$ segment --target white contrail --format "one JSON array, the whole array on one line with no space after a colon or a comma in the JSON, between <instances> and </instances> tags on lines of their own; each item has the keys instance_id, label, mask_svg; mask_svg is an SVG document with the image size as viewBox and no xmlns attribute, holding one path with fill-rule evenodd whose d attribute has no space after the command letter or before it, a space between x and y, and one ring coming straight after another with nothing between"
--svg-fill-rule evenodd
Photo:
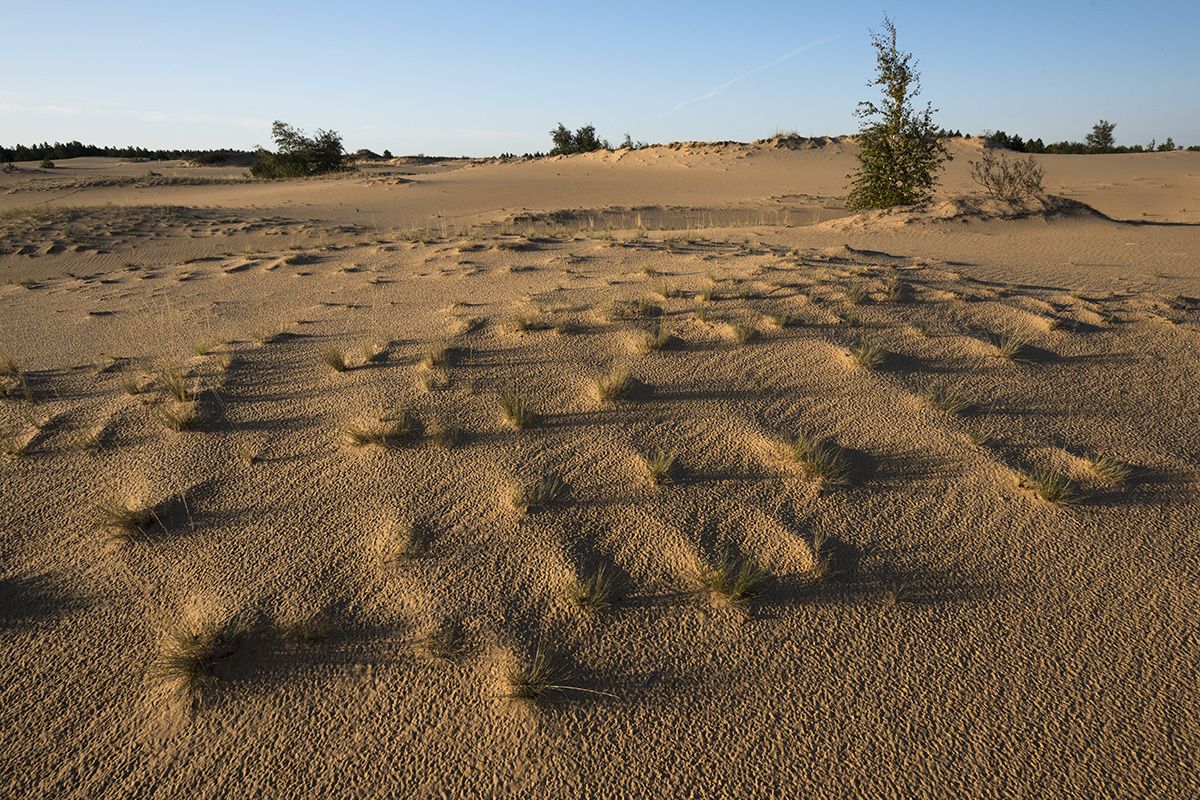
<instances>
[{"instance_id":1,"label":"white contrail","mask_svg":"<svg viewBox=\"0 0 1200 800\"><path fill-rule=\"evenodd\" d=\"M803 52L831 41L837 37L827 36L800 46L769 62L755 67L718 85L704 94L697 97L678 102L671 111L676 111L687 106L722 94L729 86L758 72L783 62Z\"/></svg>"}]
</instances>

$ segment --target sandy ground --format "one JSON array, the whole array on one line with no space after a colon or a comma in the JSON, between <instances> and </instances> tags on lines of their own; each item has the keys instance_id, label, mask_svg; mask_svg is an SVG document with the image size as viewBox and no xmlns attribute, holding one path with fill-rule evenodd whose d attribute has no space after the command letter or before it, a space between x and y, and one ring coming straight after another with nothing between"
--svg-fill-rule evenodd
<instances>
[{"instance_id":1,"label":"sandy ground","mask_svg":"<svg viewBox=\"0 0 1200 800\"><path fill-rule=\"evenodd\" d=\"M453 796L1184 797L1198 794L1198 577L1200 153L1043 157L1049 193L1081 201L1006 205L963 198L976 142L958 142L940 197L924 209L851 216L843 207L853 143L823 140L682 146L527 162L397 162L339 178L266 184L242 181L240 170L82 159L0 175L0 338L11 365L0 359L0 664L0 794L9 797ZM798 435L822 439L845 475L814 475L781 444ZM762 574L748 599L727 598L705 575L726 560ZM521 512L512 490L556 477L566 486L558 502ZM579 607L572 586L602 571L613 587L603 608ZM550 667L540 697L512 697L539 653ZM593 378L615 369L631 376L626 397L599 400ZM520 430L501 413L505 397L524 398L535 417ZM644 458L660 450L678 459L666 482L655 484ZM1075 503L1048 502L1034 488L1062 478ZM116 507L143 513L123 531L107 513Z\"/></svg>"}]
</instances>

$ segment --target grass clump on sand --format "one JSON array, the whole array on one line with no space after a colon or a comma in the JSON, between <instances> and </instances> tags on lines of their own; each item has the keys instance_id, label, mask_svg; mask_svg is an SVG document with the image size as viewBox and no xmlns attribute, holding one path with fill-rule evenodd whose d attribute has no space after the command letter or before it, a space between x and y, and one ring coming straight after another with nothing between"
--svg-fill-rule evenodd
<instances>
[{"instance_id":1,"label":"grass clump on sand","mask_svg":"<svg viewBox=\"0 0 1200 800\"><path fill-rule=\"evenodd\" d=\"M32 438L23 436L20 431L0 431L0 454L10 458L19 458L27 455L30 451Z\"/></svg>"},{"instance_id":2,"label":"grass clump on sand","mask_svg":"<svg viewBox=\"0 0 1200 800\"><path fill-rule=\"evenodd\" d=\"M99 526L104 532L109 541L117 543L125 543L138 536L144 535L154 526L163 527L156 510L151 506L135 505L114 499L100 504L97 509Z\"/></svg>"},{"instance_id":3,"label":"grass clump on sand","mask_svg":"<svg viewBox=\"0 0 1200 800\"><path fill-rule=\"evenodd\" d=\"M241 631L212 621L174 625L166 630L159 652L148 668L148 678L167 689L176 700L187 702L199 702L205 689L216 682L215 666L218 662L234 653L241 637Z\"/></svg>"},{"instance_id":4,"label":"grass clump on sand","mask_svg":"<svg viewBox=\"0 0 1200 800\"><path fill-rule=\"evenodd\" d=\"M821 532L814 535L810 547L812 563L809 569L809 574L815 581L823 582L835 579L842 574L842 570L837 562L828 537Z\"/></svg>"},{"instance_id":5,"label":"grass clump on sand","mask_svg":"<svg viewBox=\"0 0 1200 800\"><path fill-rule=\"evenodd\" d=\"M1098 478L1113 487L1120 487L1127 484L1133 473L1133 467L1111 455L1099 453L1090 453L1085 458L1092 473Z\"/></svg>"},{"instance_id":6,"label":"grass clump on sand","mask_svg":"<svg viewBox=\"0 0 1200 800\"><path fill-rule=\"evenodd\" d=\"M800 468L809 478L831 485L847 485L850 481L850 465L842 449L830 440L802 434L798 434L781 442L781 451L784 459Z\"/></svg>"},{"instance_id":7,"label":"grass clump on sand","mask_svg":"<svg viewBox=\"0 0 1200 800\"><path fill-rule=\"evenodd\" d=\"M642 456L642 461L651 480L656 486L661 486L674 484L678 477L679 470L677 456L673 453L660 450L655 450Z\"/></svg>"},{"instance_id":8,"label":"grass clump on sand","mask_svg":"<svg viewBox=\"0 0 1200 800\"><path fill-rule=\"evenodd\" d=\"M770 313L766 315L768 321L775 327L781 329L796 327L801 324L801 317L794 312L786 311Z\"/></svg>"},{"instance_id":9,"label":"grass clump on sand","mask_svg":"<svg viewBox=\"0 0 1200 800\"><path fill-rule=\"evenodd\" d=\"M195 402L178 402L174 403L168 402L154 406L154 415L163 426L169 430L176 432L183 432L196 430L199 422L199 414Z\"/></svg>"},{"instance_id":10,"label":"grass clump on sand","mask_svg":"<svg viewBox=\"0 0 1200 800\"><path fill-rule=\"evenodd\" d=\"M1045 469L1036 469L1022 475L1021 485L1045 501L1056 505L1069 506L1078 504L1084 499L1083 495L1069 478L1061 474Z\"/></svg>"},{"instance_id":11,"label":"grass clump on sand","mask_svg":"<svg viewBox=\"0 0 1200 800\"><path fill-rule=\"evenodd\" d=\"M19 363L6 348L0 345L0 376L20 377L22 371Z\"/></svg>"},{"instance_id":12,"label":"grass clump on sand","mask_svg":"<svg viewBox=\"0 0 1200 800\"><path fill-rule=\"evenodd\" d=\"M1028 342L1023 338L1013 335L1002 335L993 337L993 344L999 357L1016 362L1028 360Z\"/></svg>"},{"instance_id":13,"label":"grass clump on sand","mask_svg":"<svg viewBox=\"0 0 1200 800\"><path fill-rule=\"evenodd\" d=\"M733 338L738 344L746 344L757 339L760 334L757 329L749 325L741 323L735 323L730 326L730 330Z\"/></svg>"},{"instance_id":14,"label":"grass clump on sand","mask_svg":"<svg viewBox=\"0 0 1200 800\"><path fill-rule=\"evenodd\" d=\"M717 562L711 565L701 565L692 577L701 591L705 592L715 599L719 599L732 605L739 606L761 595L769 574L750 560L727 551Z\"/></svg>"},{"instance_id":15,"label":"grass clump on sand","mask_svg":"<svg viewBox=\"0 0 1200 800\"><path fill-rule=\"evenodd\" d=\"M602 566L589 575L575 577L568 588L567 594L572 603L582 609L595 612L605 609L611 605L614 591L614 581L612 575Z\"/></svg>"},{"instance_id":16,"label":"grass clump on sand","mask_svg":"<svg viewBox=\"0 0 1200 800\"><path fill-rule=\"evenodd\" d=\"M544 648L539 646L527 661L510 664L504 673L504 679L507 690L504 696L514 700L533 701L541 699L549 692L577 692L615 698L612 694L565 683L571 678L570 673L557 667L549 653Z\"/></svg>"},{"instance_id":17,"label":"grass clump on sand","mask_svg":"<svg viewBox=\"0 0 1200 800\"><path fill-rule=\"evenodd\" d=\"M606 371L595 376L592 380L593 391L600 402L611 403L630 398L637 385L637 381L633 379L628 368L622 366L612 365Z\"/></svg>"},{"instance_id":18,"label":"grass clump on sand","mask_svg":"<svg viewBox=\"0 0 1200 800\"><path fill-rule=\"evenodd\" d=\"M652 331L644 333L638 342L639 349L644 352L657 352L668 348L674 342L674 333L667 325L664 319Z\"/></svg>"},{"instance_id":19,"label":"grass clump on sand","mask_svg":"<svg viewBox=\"0 0 1200 800\"><path fill-rule=\"evenodd\" d=\"M370 446L388 448L411 442L418 438L422 432L420 421L411 413L402 410L387 417L372 426L358 423L349 423L343 426L342 437L344 442L351 447L360 448Z\"/></svg>"},{"instance_id":20,"label":"grass clump on sand","mask_svg":"<svg viewBox=\"0 0 1200 800\"><path fill-rule=\"evenodd\" d=\"M516 510L522 513L533 513L564 504L570 499L570 487L563 479L555 475L546 475L529 484L519 484L513 487L510 494L511 503Z\"/></svg>"},{"instance_id":21,"label":"grass clump on sand","mask_svg":"<svg viewBox=\"0 0 1200 800\"><path fill-rule=\"evenodd\" d=\"M535 410L531 401L527 396L512 392L503 392L499 397L502 415L515 429L522 430L532 427L537 423L539 416Z\"/></svg>"},{"instance_id":22,"label":"grass clump on sand","mask_svg":"<svg viewBox=\"0 0 1200 800\"><path fill-rule=\"evenodd\" d=\"M164 389L170 397L179 403L189 403L195 400L197 393L194 381L188 378L182 370L176 367L165 367L156 374L156 383Z\"/></svg>"},{"instance_id":23,"label":"grass clump on sand","mask_svg":"<svg viewBox=\"0 0 1200 800\"><path fill-rule=\"evenodd\" d=\"M928 406L934 409L944 411L951 414L965 414L974 408L974 405L959 389L937 385L928 387L922 392L921 397Z\"/></svg>"},{"instance_id":24,"label":"grass clump on sand","mask_svg":"<svg viewBox=\"0 0 1200 800\"><path fill-rule=\"evenodd\" d=\"M320 352L320 360L334 372L341 373L349 369L349 365L345 351L343 349L335 347L328 347Z\"/></svg>"},{"instance_id":25,"label":"grass clump on sand","mask_svg":"<svg viewBox=\"0 0 1200 800\"><path fill-rule=\"evenodd\" d=\"M886 358L887 352L884 348L878 345L859 342L849 348L850 357L859 365L868 370L874 369L880 366Z\"/></svg>"}]
</instances>

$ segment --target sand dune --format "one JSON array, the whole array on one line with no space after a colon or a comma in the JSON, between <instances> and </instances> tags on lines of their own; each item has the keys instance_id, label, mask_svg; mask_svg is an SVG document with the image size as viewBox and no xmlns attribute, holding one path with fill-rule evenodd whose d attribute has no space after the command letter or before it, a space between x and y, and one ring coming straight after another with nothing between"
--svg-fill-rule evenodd
<instances>
[{"instance_id":1,"label":"sand dune","mask_svg":"<svg viewBox=\"0 0 1200 800\"><path fill-rule=\"evenodd\" d=\"M967 161L980 143L959 141L941 193L928 207L851 216L843 207L852 140L685 144L535 161L381 162L349 176L301 182L237 183L238 171L87 159L0 176L0 346L0 424L7 456L0 456L0 646L6 669L0 766L4 796L763 796L789 785L797 796L1189 796L1197 793L1197 523L1200 153L1043 157L1051 198L1016 206L968 197ZM204 666L192 692L187 664Z\"/></svg>"}]
</instances>

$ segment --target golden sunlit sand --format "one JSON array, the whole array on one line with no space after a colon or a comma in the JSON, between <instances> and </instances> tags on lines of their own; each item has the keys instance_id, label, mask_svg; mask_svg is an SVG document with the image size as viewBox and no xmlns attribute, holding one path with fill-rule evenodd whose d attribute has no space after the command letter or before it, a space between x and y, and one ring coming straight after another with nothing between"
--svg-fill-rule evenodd
<instances>
[{"instance_id":1,"label":"golden sunlit sand","mask_svg":"<svg viewBox=\"0 0 1200 800\"><path fill-rule=\"evenodd\" d=\"M0 491L3 792L7 797L200 796L426 796L631 797L862 796L1181 797L1196 795L1198 591L1200 356L1200 153L1040 156L1047 196L1021 201L984 200L966 174L984 143L959 138L935 199L919 207L849 214L845 176L856 167L854 139L784 137L752 143L691 143L533 160L399 159L365 163L358 172L302 181L246 181L242 169L81 157L0 175Z\"/></svg>"}]
</instances>

